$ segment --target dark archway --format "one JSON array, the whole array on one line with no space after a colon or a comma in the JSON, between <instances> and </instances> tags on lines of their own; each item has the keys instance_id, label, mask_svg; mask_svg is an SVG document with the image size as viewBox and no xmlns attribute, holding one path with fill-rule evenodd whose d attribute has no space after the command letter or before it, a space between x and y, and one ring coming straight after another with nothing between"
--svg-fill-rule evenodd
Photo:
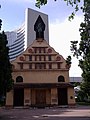
<instances>
[{"instance_id":1,"label":"dark archway","mask_svg":"<svg viewBox=\"0 0 90 120\"><path fill-rule=\"evenodd\" d=\"M68 105L67 90L67 88L58 88L58 105Z\"/></svg>"},{"instance_id":2,"label":"dark archway","mask_svg":"<svg viewBox=\"0 0 90 120\"><path fill-rule=\"evenodd\" d=\"M62 75L58 77L58 82L65 82L65 80L64 75L63 77Z\"/></svg>"},{"instance_id":3,"label":"dark archway","mask_svg":"<svg viewBox=\"0 0 90 120\"><path fill-rule=\"evenodd\" d=\"M18 76L16 79L16 82L23 82L23 77L22 76Z\"/></svg>"},{"instance_id":4,"label":"dark archway","mask_svg":"<svg viewBox=\"0 0 90 120\"><path fill-rule=\"evenodd\" d=\"M15 88L14 90L13 103L14 106L24 106L24 88Z\"/></svg>"}]
</instances>

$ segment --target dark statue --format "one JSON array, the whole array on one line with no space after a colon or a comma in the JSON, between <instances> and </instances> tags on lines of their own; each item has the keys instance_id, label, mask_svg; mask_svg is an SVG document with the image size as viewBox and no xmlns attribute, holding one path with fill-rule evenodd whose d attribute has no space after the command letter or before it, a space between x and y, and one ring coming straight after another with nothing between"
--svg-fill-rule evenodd
<instances>
[{"instance_id":1,"label":"dark statue","mask_svg":"<svg viewBox=\"0 0 90 120\"><path fill-rule=\"evenodd\" d=\"M37 18L36 22L34 26L34 30L36 33L36 39L41 38L45 39L44 38L45 25L40 15L39 14L38 20Z\"/></svg>"}]
</instances>

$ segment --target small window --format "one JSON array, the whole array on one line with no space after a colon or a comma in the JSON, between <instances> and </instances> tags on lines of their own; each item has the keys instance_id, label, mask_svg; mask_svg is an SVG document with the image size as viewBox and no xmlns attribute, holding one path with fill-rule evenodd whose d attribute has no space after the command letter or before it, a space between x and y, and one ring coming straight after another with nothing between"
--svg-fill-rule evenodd
<instances>
[{"instance_id":1,"label":"small window","mask_svg":"<svg viewBox=\"0 0 90 120\"><path fill-rule=\"evenodd\" d=\"M45 63L41 63L41 69L46 69L46 64Z\"/></svg>"},{"instance_id":2,"label":"small window","mask_svg":"<svg viewBox=\"0 0 90 120\"><path fill-rule=\"evenodd\" d=\"M23 82L23 77L22 76L18 76L16 79L16 82Z\"/></svg>"},{"instance_id":3,"label":"small window","mask_svg":"<svg viewBox=\"0 0 90 120\"><path fill-rule=\"evenodd\" d=\"M40 63L36 63L35 65L35 69L40 69L41 65L40 67Z\"/></svg>"},{"instance_id":4,"label":"small window","mask_svg":"<svg viewBox=\"0 0 90 120\"><path fill-rule=\"evenodd\" d=\"M37 69L37 65L35 64L34 63L35 69Z\"/></svg>"},{"instance_id":5,"label":"small window","mask_svg":"<svg viewBox=\"0 0 90 120\"><path fill-rule=\"evenodd\" d=\"M23 69L23 63L20 64L20 69Z\"/></svg>"},{"instance_id":6,"label":"small window","mask_svg":"<svg viewBox=\"0 0 90 120\"><path fill-rule=\"evenodd\" d=\"M59 76L58 78L58 82L65 82L65 80L64 76Z\"/></svg>"},{"instance_id":7,"label":"small window","mask_svg":"<svg viewBox=\"0 0 90 120\"><path fill-rule=\"evenodd\" d=\"M41 56L39 56L39 61L41 61Z\"/></svg>"},{"instance_id":8,"label":"small window","mask_svg":"<svg viewBox=\"0 0 90 120\"><path fill-rule=\"evenodd\" d=\"M39 49L39 53L41 53L41 48L37 48Z\"/></svg>"},{"instance_id":9,"label":"small window","mask_svg":"<svg viewBox=\"0 0 90 120\"><path fill-rule=\"evenodd\" d=\"M32 55L29 56L29 61L32 61Z\"/></svg>"},{"instance_id":10,"label":"small window","mask_svg":"<svg viewBox=\"0 0 90 120\"><path fill-rule=\"evenodd\" d=\"M44 63L36 63L35 65L35 69L46 69L46 64Z\"/></svg>"},{"instance_id":11,"label":"small window","mask_svg":"<svg viewBox=\"0 0 90 120\"><path fill-rule=\"evenodd\" d=\"M35 56L35 61L37 61L37 56Z\"/></svg>"},{"instance_id":12,"label":"small window","mask_svg":"<svg viewBox=\"0 0 90 120\"><path fill-rule=\"evenodd\" d=\"M43 49L43 53L46 53L46 49L44 47Z\"/></svg>"},{"instance_id":13,"label":"small window","mask_svg":"<svg viewBox=\"0 0 90 120\"><path fill-rule=\"evenodd\" d=\"M59 63L57 63L57 68L60 69L61 68L61 64Z\"/></svg>"},{"instance_id":14,"label":"small window","mask_svg":"<svg viewBox=\"0 0 90 120\"><path fill-rule=\"evenodd\" d=\"M51 61L51 55L49 55L48 58L49 61Z\"/></svg>"},{"instance_id":15,"label":"small window","mask_svg":"<svg viewBox=\"0 0 90 120\"><path fill-rule=\"evenodd\" d=\"M46 56L42 56L44 57L44 61L46 61Z\"/></svg>"},{"instance_id":16,"label":"small window","mask_svg":"<svg viewBox=\"0 0 90 120\"><path fill-rule=\"evenodd\" d=\"M37 48L34 48L34 52L37 53Z\"/></svg>"},{"instance_id":17,"label":"small window","mask_svg":"<svg viewBox=\"0 0 90 120\"><path fill-rule=\"evenodd\" d=\"M29 69L32 69L32 64L29 64Z\"/></svg>"},{"instance_id":18,"label":"small window","mask_svg":"<svg viewBox=\"0 0 90 120\"><path fill-rule=\"evenodd\" d=\"M52 69L52 64L49 64L49 69Z\"/></svg>"},{"instance_id":19,"label":"small window","mask_svg":"<svg viewBox=\"0 0 90 120\"><path fill-rule=\"evenodd\" d=\"M44 68L45 69L46 69L46 65L45 62L43 66Z\"/></svg>"}]
</instances>

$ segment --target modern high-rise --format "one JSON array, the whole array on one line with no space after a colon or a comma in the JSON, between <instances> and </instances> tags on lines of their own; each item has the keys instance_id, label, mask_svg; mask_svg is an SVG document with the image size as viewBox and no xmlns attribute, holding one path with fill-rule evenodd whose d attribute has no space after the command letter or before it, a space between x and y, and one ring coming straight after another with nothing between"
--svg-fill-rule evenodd
<instances>
[{"instance_id":1,"label":"modern high-rise","mask_svg":"<svg viewBox=\"0 0 90 120\"><path fill-rule=\"evenodd\" d=\"M8 32L6 32L8 42L9 50L9 57L11 62L13 60L24 51L25 47L25 26L24 25L18 29L14 31Z\"/></svg>"},{"instance_id":2,"label":"modern high-rise","mask_svg":"<svg viewBox=\"0 0 90 120\"><path fill-rule=\"evenodd\" d=\"M8 44L10 51L9 49L9 53L10 61L14 60L17 56L21 54L31 43L32 45L33 40L35 40L36 39L34 27L33 27L39 16L41 17L45 24L44 38L49 44L49 36L48 21L48 15L45 14L37 11L35 10L33 10L29 8L27 8L25 12L25 20L22 26L20 27L16 30L5 32L7 36Z\"/></svg>"}]
</instances>

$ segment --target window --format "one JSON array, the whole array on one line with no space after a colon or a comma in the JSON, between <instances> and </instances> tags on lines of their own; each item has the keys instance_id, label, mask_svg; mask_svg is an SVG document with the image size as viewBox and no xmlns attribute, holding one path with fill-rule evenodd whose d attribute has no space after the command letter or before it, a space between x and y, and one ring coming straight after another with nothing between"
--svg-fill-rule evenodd
<instances>
[{"instance_id":1,"label":"window","mask_svg":"<svg viewBox=\"0 0 90 120\"><path fill-rule=\"evenodd\" d=\"M39 61L41 61L41 56L39 56Z\"/></svg>"},{"instance_id":2,"label":"window","mask_svg":"<svg viewBox=\"0 0 90 120\"><path fill-rule=\"evenodd\" d=\"M46 51L44 47L43 49L43 53L46 53Z\"/></svg>"},{"instance_id":3,"label":"window","mask_svg":"<svg viewBox=\"0 0 90 120\"><path fill-rule=\"evenodd\" d=\"M46 64L44 63L36 63L35 65L35 69L46 69Z\"/></svg>"},{"instance_id":4,"label":"window","mask_svg":"<svg viewBox=\"0 0 90 120\"><path fill-rule=\"evenodd\" d=\"M59 63L57 63L57 68L60 69L61 68L61 64Z\"/></svg>"},{"instance_id":5,"label":"window","mask_svg":"<svg viewBox=\"0 0 90 120\"><path fill-rule=\"evenodd\" d=\"M32 69L32 64L29 64L29 69Z\"/></svg>"},{"instance_id":6,"label":"window","mask_svg":"<svg viewBox=\"0 0 90 120\"><path fill-rule=\"evenodd\" d=\"M36 62L35 67L35 69L38 69L38 66Z\"/></svg>"},{"instance_id":7,"label":"window","mask_svg":"<svg viewBox=\"0 0 90 120\"><path fill-rule=\"evenodd\" d=\"M42 69L46 69L46 64L44 63L41 64L42 68Z\"/></svg>"},{"instance_id":8,"label":"window","mask_svg":"<svg viewBox=\"0 0 90 120\"><path fill-rule=\"evenodd\" d=\"M20 63L20 69L23 69L23 63Z\"/></svg>"},{"instance_id":9,"label":"window","mask_svg":"<svg viewBox=\"0 0 90 120\"><path fill-rule=\"evenodd\" d=\"M46 69L46 64L44 62L44 69Z\"/></svg>"},{"instance_id":10,"label":"window","mask_svg":"<svg viewBox=\"0 0 90 120\"><path fill-rule=\"evenodd\" d=\"M32 61L32 55L29 56L29 61Z\"/></svg>"},{"instance_id":11,"label":"window","mask_svg":"<svg viewBox=\"0 0 90 120\"><path fill-rule=\"evenodd\" d=\"M41 48L37 48L39 49L39 53L41 53Z\"/></svg>"},{"instance_id":12,"label":"window","mask_svg":"<svg viewBox=\"0 0 90 120\"><path fill-rule=\"evenodd\" d=\"M37 53L37 48L34 48L35 53Z\"/></svg>"},{"instance_id":13,"label":"window","mask_svg":"<svg viewBox=\"0 0 90 120\"><path fill-rule=\"evenodd\" d=\"M65 80L64 76L59 76L58 78L58 82L65 82Z\"/></svg>"},{"instance_id":14,"label":"window","mask_svg":"<svg viewBox=\"0 0 90 120\"><path fill-rule=\"evenodd\" d=\"M18 76L16 79L16 82L23 82L23 77L22 76Z\"/></svg>"},{"instance_id":15,"label":"window","mask_svg":"<svg viewBox=\"0 0 90 120\"><path fill-rule=\"evenodd\" d=\"M36 63L35 65L35 69L40 69L40 63Z\"/></svg>"},{"instance_id":16,"label":"window","mask_svg":"<svg viewBox=\"0 0 90 120\"><path fill-rule=\"evenodd\" d=\"M46 61L46 56L44 56L44 61Z\"/></svg>"},{"instance_id":17,"label":"window","mask_svg":"<svg viewBox=\"0 0 90 120\"><path fill-rule=\"evenodd\" d=\"M52 69L52 64L49 64L49 69Z\"/></svg>"},{"instance_id":18,"label":"window","mask_svg":"<svg viewBox=\"0 0 90 120\"><path fill-rule=\"evenodd\" d=\"M37 56L35 56L35 61L37 61Z\"/></svg>"},{"instance_id":19,"label":"window","mask_svg":"<svg viewBox=\"0 0 90 120\"><path fill-rule=\"evenodd\" d=\"M51 55L49 55L48 58L49 61L51 61Z\"/></svg>"}]
</instances>

